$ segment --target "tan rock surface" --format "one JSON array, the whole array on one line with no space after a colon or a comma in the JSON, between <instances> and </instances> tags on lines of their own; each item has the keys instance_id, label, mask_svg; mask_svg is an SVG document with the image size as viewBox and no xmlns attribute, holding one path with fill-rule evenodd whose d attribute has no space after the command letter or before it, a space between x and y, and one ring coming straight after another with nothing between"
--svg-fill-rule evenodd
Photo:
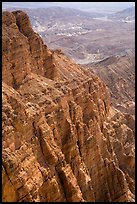
<instances>
[{"instance_id":1,"label":"tan rock surface","mask_svg":"<svg viewBox=\"0 0 137 204\"><path fill-rule=\"evenodd\" d=\"M110 107L110 100L108 91L106 86L97 76L75 64L64 55L58 51L52 52L44 45L42 40L31 28L28 17L24 12L18 11L12 13L8 12L3 13L3 60L2 109L2 142L3 146L2 151L3 173L3 201L13 201L17 202L22 201L35 202L84 201L106 201L110 202L123 201L134 201L134 139L132 127L132 123L128 126L128 117ZM19 46L20 41L24 46ZM14 61L14 67L10 64Z\"/></svg>"}]
</instances>

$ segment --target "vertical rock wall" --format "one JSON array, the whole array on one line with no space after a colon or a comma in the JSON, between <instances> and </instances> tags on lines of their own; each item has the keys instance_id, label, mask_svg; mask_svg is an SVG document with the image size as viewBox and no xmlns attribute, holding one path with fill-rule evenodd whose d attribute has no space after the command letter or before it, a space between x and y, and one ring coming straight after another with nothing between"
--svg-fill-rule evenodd
<instances>
[{"instance_id":1,"label":"vertical rock wall","mask_svg":"<svg viewBox=\"0 0 137 204\"><path fill-rule=\"evenodd\" d=\"M8 12L3 12L3 71L2 76L3 82L2 89L3 93L2 98L2 152L3 178L2 176L3 191L2 195L3 201L26 202L57 202L90 201L94 202L101 201L107 202L126 201L134 201L134 141L132 125L128 125L128 117L110 107L109 94L106 86L98 77L83 69L74 63L61 53L51 51L44 45L42 40L32 29L27 15L21 11L16 11L12 13Z\"/></svg>"}]
</instances>

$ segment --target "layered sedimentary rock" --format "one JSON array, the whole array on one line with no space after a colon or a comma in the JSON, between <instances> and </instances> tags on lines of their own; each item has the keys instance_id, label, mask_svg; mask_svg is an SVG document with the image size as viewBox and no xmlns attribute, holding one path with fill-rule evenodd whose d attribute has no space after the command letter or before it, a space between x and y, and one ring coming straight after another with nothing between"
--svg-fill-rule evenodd
<instances>
[{"instance_id":1,"label":"layered sedimentary rock","mask_svg":"<svg viewBox=\"0 0 137 204\"><path fill-rule=\"evenodd\" d=\"M3 201L26 202L52 202L63 201L67 202L80 201L90 201L94 202L101 201L134 201L134 130L132 126L133 122L131 118L110 107L110 99L108 90L106 86L97 76L75 64L63 54L59 51L50 51L39 36L32 29L27 15L21 11L11 12L3 12L3 35L2 39L3 47L3 56L2 112L2 174L2 193Z\"/></svg>"}]
</instances>

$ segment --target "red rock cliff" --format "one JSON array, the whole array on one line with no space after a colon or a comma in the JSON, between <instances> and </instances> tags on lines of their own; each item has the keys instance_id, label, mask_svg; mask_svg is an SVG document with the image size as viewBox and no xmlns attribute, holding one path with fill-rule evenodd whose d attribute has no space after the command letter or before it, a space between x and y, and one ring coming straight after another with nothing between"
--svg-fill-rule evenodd
<instances>
[{"instance_id":1,"label":"red rock cliff","mask_svg":"<svg viewBox=\"0 0 137 204\"><path fill-rule=\"evenodd\" d=\"M2 87L2 146L2 194L3 202L8 201L20 202L26 201L30 202L73 201L104 201L108 202L125 201L134 201L134 140L132 128L127 125L129 120L123 114L109 106L109 94L106 86L98 77L75 64L62 53L50 51L39 36L32 29L27 15L21 11L3 12L2 43L2 47L3 51L2 56L2 78L3 82Z\"/></svg>"}]
</instances>

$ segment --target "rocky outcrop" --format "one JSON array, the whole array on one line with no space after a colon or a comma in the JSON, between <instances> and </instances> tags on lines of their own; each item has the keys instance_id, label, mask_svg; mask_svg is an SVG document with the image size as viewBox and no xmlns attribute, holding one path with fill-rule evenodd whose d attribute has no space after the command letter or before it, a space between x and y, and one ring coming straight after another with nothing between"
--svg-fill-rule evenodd
<instances>
[{"instance_id":1,"label":"rocky outcrop","mask_svg":"<svg viewBox=\"0 0 137 204\"><path fill-rule=\"evenodd\" d=\"M2 161L3 173L2 182L3 186L2 191L3 201L26 202L57 202L90 201L94 202L101 201L107 202L126 201L134 201L134 142L133 131L128 123L128 117L110 107L110 100L108 91L106 86L97 76L75 64L64 55L57 51L52 52L45 46L42 40L31 28L27 15L21 11L11 12L3 12L3 56L2 113Z\"/></svg>"}]
</instances>

